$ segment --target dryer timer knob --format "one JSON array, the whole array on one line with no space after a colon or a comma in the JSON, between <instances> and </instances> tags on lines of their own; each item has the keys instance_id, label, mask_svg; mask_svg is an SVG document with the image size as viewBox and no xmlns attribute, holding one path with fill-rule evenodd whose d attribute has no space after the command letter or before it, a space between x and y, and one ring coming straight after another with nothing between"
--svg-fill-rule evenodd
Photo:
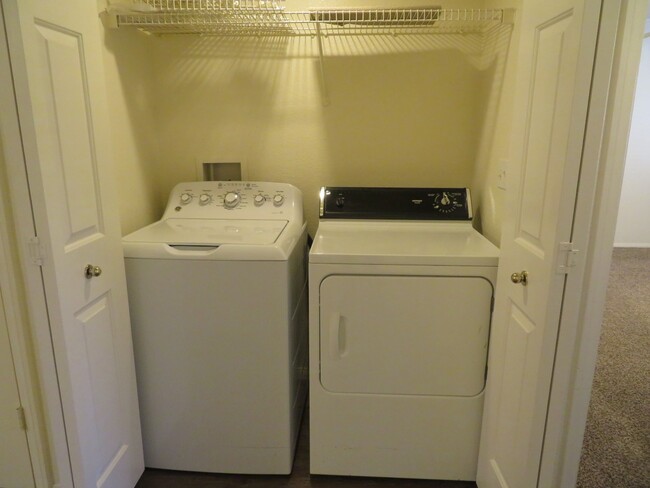
<instances>
[{"instance_id":1,"label":"dryer timer knob","mask_svg":"<svg viewBox=\"0 0 650 488\"><path fill-rule=\"evenodd\" d=\"M193 198L193 196L189 193L185 192L180 195L180 198L181 204L185 205L191 202Z\"/></svg>"}]
</instances>

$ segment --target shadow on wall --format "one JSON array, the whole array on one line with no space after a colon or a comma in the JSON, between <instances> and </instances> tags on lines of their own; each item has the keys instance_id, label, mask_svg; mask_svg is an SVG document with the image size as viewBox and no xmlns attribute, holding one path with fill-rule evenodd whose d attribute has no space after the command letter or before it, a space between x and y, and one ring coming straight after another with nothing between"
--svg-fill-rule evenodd
<instances>
[{"instance_id":1,"label":"shadow on wall","mask_svg":"<svg viewBox=\"0 0 650 488\"><path fill-rule=\"evenodd\" d=\"M450 50L362 57L332 57L325 60L326 77L331 96L331 104L323 113L328 166L327 170L328 184L338 185L399 186L468 186L471 182L482 111L481 87L486 73L476 69L467 59Z\"/></svg>"},{"instance_id":2,"label":"shadow on wall","mask_svg":"<svg viewBox=\"0 0 650 488\"><path fill-rule=\"evenodd\" d=\"M506 69L513 32L512 26L504 25L490 32L485 38L484 59L491 59L491 74L485 77L481 95L484 100L481 129L473 173L472 189L475 209L474 226L494 243L498 246L500 238L501 215L504 196L504 192L497 188L499 157L504 154L495 154L499 147L502 153L509 154L510 105L504 108L503 99L504 86L506 82ZM500 136L507 141L497 140L497 127L501 128Z\"/></svg>"},{"instance_id":3,"label":"shadow on wall","mask_svg":"<svg viewBox=\"0 0 650 488\"><path fill-rule=\"evenodd\" d=\"M150 105L157 147L158 205L163 205L173 184L197 178L196 167L198 162L240 159L248 165L248 180L289 181L304 192L307 219L312 233L317 225L318 188L323 185L430 186L472 186L479 143L489 112L485 93L493 91L498 65L492 52L486 58L480 35L330 37L324 40L324 77L331 104L324 107L317 40L309 37L231 37L171 36L148 39L147 61L152 63L151 93L144 97ZM129 103L141 104L139 97L131 93Z\"/></svg>"},{"instance_id":4,"label":"shadow on wall","mask_svg":"<svg viewBox=\"0 0 650 488\"><path fill-rule=\"evenodd\" d=\"M249 167L248 178L261 180L256 170L257 154L272 127L276 94L280 89L280 53L286 52L288 39L268 37L260 38L221 38L188 36L183 38L171 37L158 39L156 46L156 83L154 89L157 101L157 123L162 146L161 159L164 170L160 199L165 200L169 191L177 182L191 180L197 178L196 167L199 162L214 162L225 159L245 161ZM281 181L276 177L270 181Z\"/></svg>"},{"instance_id":5,"label":"shadow on wall","mask_svg":"<svg viewBox=\"0 0 650 488\"><path fill-rule=\"evenodd\" d=\"M112 153L118 185L118 200L123 234L131 232L159 218L163 208L158 201L157 195L158 153L158 140L153 109L156 105L152 88L152 64L148 56L152 40L137 32L106 30L104 34L104 62L112 137Z\"/></svg>"}]
</instances>

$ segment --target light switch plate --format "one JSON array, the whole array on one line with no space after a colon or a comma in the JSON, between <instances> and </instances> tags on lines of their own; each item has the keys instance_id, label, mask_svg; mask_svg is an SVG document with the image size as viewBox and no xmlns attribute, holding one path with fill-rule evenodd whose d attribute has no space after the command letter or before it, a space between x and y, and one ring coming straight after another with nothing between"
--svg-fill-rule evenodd
<instances>
[{"instance_id":1,"label":"light switch plate","mask_svg":"<svg viewBox=\"0 0 650 488\"><path fill-rule=\"evenodd\" d=\"M499 162L499 166L497 176L497 186L499 189L506 190L507 186L507 168L509 163L508 160L502 159Z\"/></svg>"}]
</instances>

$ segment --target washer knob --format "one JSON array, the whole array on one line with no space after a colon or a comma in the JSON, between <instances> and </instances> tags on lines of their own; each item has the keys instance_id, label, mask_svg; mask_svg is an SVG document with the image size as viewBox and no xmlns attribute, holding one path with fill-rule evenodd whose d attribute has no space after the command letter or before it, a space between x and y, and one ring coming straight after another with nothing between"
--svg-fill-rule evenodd
<instances>
[{"instance_id":1,"label":"washer knob","mask_svg":"<svg viewBox=\"0 0 650 488\"><path fill-rule=\"evenodd\" d=\"M191 202L193 198L193 196L189 193L185 192L180 195L180 200L181 204L185 205Z\"/></svg>"},{"instance_id":2,"label":"washer knob","mask_svg":"<svg viewBox=\"0 0 650 488\"><path fill-rule=\"evenodd\" d=\"M205 205L209 204L212 200L212 196L209 194L205 194L205 193L200 195L199 200L200 205Z\"/></svg>"},{"instance_id":3,"label":"washer knob","mask_svg":"<svg viewBox=\"0 0 650 488\"><path fill-rule=\"evenodd\" d=\"M281 194L275 194L273 198L273 202L274 206L279 207L283 205L284 201L284 196Z\"/></svg>"},{"instance_id":4,"label":"washer knob","mask_svg":"<svg viewBox=\"0 0 650 488\"><path fill-rule=\"evenodd\" d=\"M229 192L225 195L224 200L224 207L228 209L232 209L234 208L239 204L240 200L240 196L238 193L234 192Z\"/></svg>"},{"instance_id":5,"label":"washer knob","mask_svg":"<svg viewBox=\"0 0 650 488\"><path fill-rule=\"evenodd\" d=\"M254 205L258 207L263 205L264 204L266 200L263 194L256 194L254 198Z\"/></svg>"}]
</instances>

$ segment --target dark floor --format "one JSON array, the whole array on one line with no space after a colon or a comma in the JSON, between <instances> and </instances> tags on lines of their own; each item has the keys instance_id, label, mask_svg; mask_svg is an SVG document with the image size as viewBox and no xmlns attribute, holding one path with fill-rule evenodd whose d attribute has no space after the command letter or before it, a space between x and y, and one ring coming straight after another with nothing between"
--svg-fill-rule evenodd
<instances>
[{"instance_id":1,"label":"dark floor","mask_svg":"<svg viewBox=\"0 0 650 488\"><path fill-rule=\"evenodd\" d=\"M308 410L304 414L292 474L288 476L268 475L231 475L196 473L150 469L146 470L135 488L234 488L238 487L257 488L305 488L309 487L322 488L339 488L343 487L364 488L376 487L389 488L405 488L409 487L430 488L476 488L476 484L472 482L391 479L330 476L309 476L309 445Z\"/></svg>"}]
</instances>

